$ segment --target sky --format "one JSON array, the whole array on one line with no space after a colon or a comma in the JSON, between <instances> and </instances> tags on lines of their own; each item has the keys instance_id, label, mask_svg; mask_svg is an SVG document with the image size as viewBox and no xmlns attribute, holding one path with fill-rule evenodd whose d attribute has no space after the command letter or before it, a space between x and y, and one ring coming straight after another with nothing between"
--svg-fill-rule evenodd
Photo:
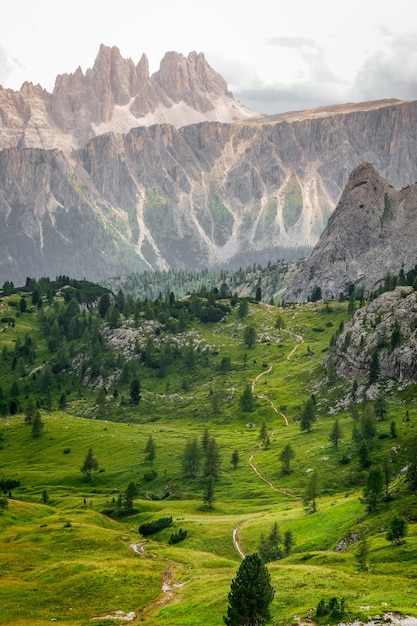
<instances>
[{"instance_id":1,"label":"sky","mask_svg":"<svg viewBox=\"0 0 417 626\"><path fill-rule=\"evenodd\" d=\"M92 67L101 44L118 47L123 57L138 62L144 52L148 58L151 72L156 71L165 53L171 50L187 55L192 51L203 52L208 62L226 81L235 98L258 113L278 113L346 102L357 102L387 98L417 99L417 2L413 0L348 0L344 2L324 0L196 0L52 0L1 0L0 27L0 86L18 90L25 81L37 83L52 93L57 74L72 73L80 66L83 72Z\"/></svg>"}]
</instances>

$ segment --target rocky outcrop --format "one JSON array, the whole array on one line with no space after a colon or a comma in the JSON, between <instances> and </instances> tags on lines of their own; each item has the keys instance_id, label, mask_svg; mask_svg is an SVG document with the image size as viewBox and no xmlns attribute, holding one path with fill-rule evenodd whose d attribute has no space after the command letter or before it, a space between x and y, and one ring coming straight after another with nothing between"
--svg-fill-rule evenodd
<instances>
[{"instance_id":1,"label":"rocky outcrop","mask_svg":"<svg viewBox=\"0 0 417 626\"><path fill-rule=\"evenodd\" d=\"M296 276L284 295L286 301L306 302L315 288L319 287L322 299L337 299L351 284L369 291L375 290L384 280L387 274L398 274L403 266L407 270L414 267L417 257L417 241L414 235L414 225L417 215L417 183L399 191L395 190L369 163L363 163L353 171L337 206L312 253L301 272Z\"/></svg>"},{"instance_id":2,"label":"rocky outcrop","mask_svg":"<svg viewBox=\"0 0 417 626\"><path fill-rule=\"evenodd\" d=\"M392 379L404 384L415 382L417 374L417 292L411 287L404 286L383 294L361 309L357 310L352 318L338 335L326 361L326 365L334 367L338 375L352 381L368 381L372 360L377 354L377 379Z\"/></svg>"}]
</instances>

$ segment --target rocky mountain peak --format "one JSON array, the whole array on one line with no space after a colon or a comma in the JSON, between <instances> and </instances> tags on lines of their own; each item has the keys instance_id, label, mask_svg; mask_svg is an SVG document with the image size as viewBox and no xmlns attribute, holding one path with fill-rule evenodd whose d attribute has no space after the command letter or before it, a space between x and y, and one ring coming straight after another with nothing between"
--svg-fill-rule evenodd
<instances>
[{"instance_id":1,"label":"rocky mountain peak","mask_svg":"<svg viewBox=\"0 0 417 626\"><path fill-rule=\"evenodd\" d=\"M387 273L398 273L403 265L408 269L414 265L417 254L417 243L412 233L417 201L417 184L397 192L369 163L363 163L353 170L338 203L310 257L304 267L294 279L284 295L287 301L306 302L316 287L320 288L323 299L336 299L352 284L363 287L369 291L375 289L384 279Z\"/></svg>"},{"instance_id":2,"label":"rocky mountain peak","mask_svg":"<svg viewBox=\"0 0 417 626\"><path fill-rule=\"evenodd\" d=\"M92 137L109 132L126 133L133 128L161 123L171 124L178 128L185 125L206 121L229 122L257 115L236 101L228 90L225 80L210 67L202 53L191 52L187 57L175 52L168 52L161 61L159 70L150 77L147 57L143 54L136 67L132 59L124 59L116 46L110 47L102 44L92 67L84 73L79 66L74 73L57 75L52 95L38 85L24 84L20 92L0 89L0 148L17 146L30 148L59 149L67 151L82 147ZM22 115L22 100L25 100L25 113Z\"/></svg>"},{"instance_id":3,"label":"rocky mountain peak","mask_svg":"<svg viewBox=\"0 0 417 626\"><path fill-rule=\"evenodd\" d=\"M147 56L143 53L136 67L136 72L138 79L140 85L149 81L150 76L149 69L149 62Z\"/></svg>"},{"instance_id":4,"label":"rocky mountain peak","mask_svg":"<svg viewBox=\"0 0 417 626\"><path fill-rule=\"evenodd\" d=\"M202 53L191 52L187 57L175 52L168 52L162 59L159 70L153 77L158 83L165 94L174 102L179 102L183 101L202 112L213 109L217 98L224 95L231 96L227 89L227 85L223 78L210 67Z\"/></svg>"}]
</instances>

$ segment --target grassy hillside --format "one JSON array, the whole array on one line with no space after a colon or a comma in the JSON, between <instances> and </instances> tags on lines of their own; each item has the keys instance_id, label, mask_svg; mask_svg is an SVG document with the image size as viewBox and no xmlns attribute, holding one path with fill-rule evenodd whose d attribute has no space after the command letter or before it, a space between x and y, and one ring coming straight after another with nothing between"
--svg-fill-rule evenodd
<instances>
[{"instance_id":1,"label":"grassy hillside","mask_svg":"<svg viewBox=\"0 0 417 626\"><path fill-rule=\"evenodd\" d=\"M325 379L322 363L332 336L349 318L346 302L281 308L251 301L245 310L240 301L207 293L187 301L187 316L174 298L148 302L123 302L120 294L106 303L105 291L92 294L86 285L39 285L41 307L32 288L3 295L0 300L0 390L1 420L0 479L19 483L6 491L0 513L0 623L21 626L46 624L53 620L70 625L121 623L119 618L128 616L144 625L222 625L230 586L243 554L253 553L276 522L282 534L290 530L296 542L288 556L267 564L276 591L271 610L276 624L293 624L311 617L320 599L346 598L346 620L393 610L417 616L416 596L417 552L417 503L405 472L417 423L415 387L384 393L386 405L382 421L373 415L374 434L368 441L369 464L365 464L351 431L364 428L364 417L375 404L345 406L340 401L352 386L347 382ZM388 460L390 471L374 512L369 512L363 493L370 471ZM211 500L207 502L208 476L204 476L203 439L214 440L219 459ZM203 460L194 478L183 467L185 447L196 438ZM403 544L394 545L385 535L395 513L408 521L408 533ZM138 532L140 524L172 516L172 525L146 537ZM308 514L305 496L314 470L318 477L317 512ZM362 538L366 535L368 571L361 571L356 554ZM308 402L313 401L315 417L310 430L299 428ZM91 447L98 464L89 477L80 470ZM294 451L289 472L284 472L280 454L288 443ZM329 438L337 416L342 433L337 450ZM141 399L136 405L131 396L132 380L139 380ZM170 536L182 529L188 533L182 542L169 545ZM131 483L137 488L130 508L127 503L126 490ZM37 433L33 425L37 412L43 424ZM343 538L350 544L340 551L334 550ZM154 444L154 459L149 459L149 440ZM236 467L231 463L233 452L239 453Z\"/></svg>"}]
</instances>

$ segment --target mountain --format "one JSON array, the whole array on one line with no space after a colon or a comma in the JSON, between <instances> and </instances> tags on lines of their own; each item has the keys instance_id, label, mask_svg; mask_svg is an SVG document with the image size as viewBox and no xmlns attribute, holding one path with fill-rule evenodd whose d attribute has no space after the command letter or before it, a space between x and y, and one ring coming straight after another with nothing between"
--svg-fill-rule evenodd
<instances>
[{"instance_id":1,"label":"mountain","mask_svg":"<svg viewBox=\"0 0 417 626\"><path fill-rule=\"evenodd\" d=\"M395 190L369 163L363 163L353 171L337 206L312 253L302 270L295 277L284 296L287 301L306 302L315 287L320 287L322 299L337 299L341 293L345 293L350 284L361 287L370 292L379 287L389 273L398 274L403 266L407 271L415 265L417 257L417 244L414 232L414 226L417 215L417 184L408 186L400 191Z\"/></svg>"},{"instance_id":2,"label":"mountain","mask_svg":"<svg viewBox=\"0 0 417 626\"><path fill-rule=\"evenodd\" d=\"M207 63L203 55L192 52L187 57L171 52L164 56L158 71L150 76L146 56L136 64L122 58L117 48L101 47L92 69L57 77L53 94L26 82L18 93L0 88L0 281L24 282L27 275L54 277L62 273L97 281L109 276L151 269L226 266L268 253L271 260L308 253L318 240L347 183L351 171L365 160L370 163L398 189L417 180L417 103L391 100L334 106L273 116L258 116L233 99L224 80Z\"/></svg>"},{"instance_id":3,"label":"mountain","mask_svg":"<svg viewBox=\"0 0 417 626\"><path fill-rule=\"evenodd\" d=\"M175 52L168 52L161 61L159 70L150 76L147 56L143 55L136 66L131 59L123 59L117 47L101 46L93 67L84 74L79 67L75 73L57 76L52 95L40 86L25 82L19 92L0 88L0 147L57 149L67 151L83 147L87 141L93 137L110 132L125 133L136 126L148 126L158 123L169 123L176 127L208 120L226 122L257 115L234 99L222 77L210 67L202 53L192 52L186 57Z\"/></svg>"}]
</instances>

